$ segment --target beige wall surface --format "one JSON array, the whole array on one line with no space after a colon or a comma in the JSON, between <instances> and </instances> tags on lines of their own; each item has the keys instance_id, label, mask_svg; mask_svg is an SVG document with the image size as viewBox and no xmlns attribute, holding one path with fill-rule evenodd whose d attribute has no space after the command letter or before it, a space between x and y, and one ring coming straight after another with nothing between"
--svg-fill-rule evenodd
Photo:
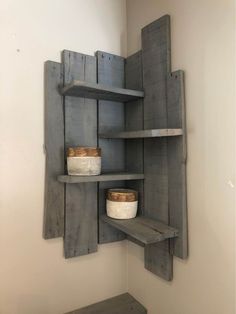
<instances>
[{"instance_id":1,"label":"beige wall surface","mask_svg":"<svg viewBox=\"0 0 236 314\"><path fill-rule=\"evenodd\" d=\"M99 252L88 256L67 260L63 259L63 246L62 239L58 239L46 241L42 239L42 230L44 187L44 170L45 158L43 151L43 66L44 60L60 61L60 51L67 49L93 55L96 50L101 50L122 55L126 55L126 7L125 0L69 0L7 0L1 1L0 12L1 63L0 78L0 193L0 314L59 314L126 291L126 242L99 246Z\"/></svg>"},{"instance_id":2,"label":"beige wall surface","mask_svg":"<svg viewBox=\"0 0 236 314\"><path fill-rule=\"evenodd\" d=\"M236 142L235 131L236 120L235 109L235 9L233 0L127 0L128 42L128 56L140 48L140 30L145 25L165 14L171 14L172 30L172 70L183 69L186 75L186 94L188 141L188 161L187 165L190 257L187 261L174 260L174 282L166 283L143 268L143 250L134 244L129 243L128 254L128 287L130 292L148 307L150 314L235 314L234 304L236 296L234 288L235 270L235 149Z\"/></svg>"}]
</instances>

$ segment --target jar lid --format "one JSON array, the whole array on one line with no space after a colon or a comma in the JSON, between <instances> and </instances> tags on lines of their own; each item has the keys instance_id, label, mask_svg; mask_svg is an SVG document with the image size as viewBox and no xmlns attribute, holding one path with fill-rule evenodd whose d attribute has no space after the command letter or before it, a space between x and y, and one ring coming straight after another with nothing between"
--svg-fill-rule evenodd
<instances>
[{"instance_id":1,"label":"jar lid","mask_svg":"<svg viewBox=\"0 0 236 314\"><path fill-rule=\"evenodd\" d=\"M111 189L107 190L107 199L111 201L120 202L130 202L137 201L138 199L138 192L134 190L128 189L120 189L116 188L118 189Z\"/></svg>"},{"instance_id":2,"label":"jar lid","mask_svg":"<svg viewBox=\"0 0 236 314\"><path fill-rule=\"evenodd\" d=\"M69 147L67 150L67 157L100 157L101 155L101 148L95 147Z\"/></svg>"}]
</instances>

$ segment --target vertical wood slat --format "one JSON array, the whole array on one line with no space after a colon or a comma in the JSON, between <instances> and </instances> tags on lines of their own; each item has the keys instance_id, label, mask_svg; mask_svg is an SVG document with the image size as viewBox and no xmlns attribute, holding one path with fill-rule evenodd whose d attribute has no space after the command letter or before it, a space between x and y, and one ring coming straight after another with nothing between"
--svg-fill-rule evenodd
<instances>
[{"instance_id":1,"label":"vertical wood slat","mask_svg":"<svg viewBox=\"0 0 236 314\"><path fill-rule=\"evenodd\" d=\"M139 90L143 90L142 71L142 52L138 50L138 52L130 56L126 59L125 66L125 74L126 88L130 89ZM129 172L134 172L143 173L143 139L128 139L125 141L126 147L126 170ZM143 130L143 99L134 101L128 103L125 107L125 127L126 131ZM141 180L126 182L126 187L139 191L139 202L138 215L143 215L143 210L144 204L143 181Z\"/></svg>"},{"instance_id":2,"label":"vertical wood slat","mask_svg":"<svg viewBox=\"0 0 236 314\"><path fill-rule=\"evenodd\" d=\"M97 59L97 73L98 83L110 86L124 87L124 58L111 54L99 51L96 53ZM98 103L98 129L99 133L105 133L111 131L123 131L125 127L124 110L124 104L110 101L100 101ZM107 171L116 172L125 170L125 147L124 140L120 139L102 139L98 138L98 145L102 150L102 167L103 171ZM119 241L125 239L125 234L108 225L99 218L99 243L105 243ZM120 181L116 182L99 182L99 200L98 204L99 210L99 217L105 214L106 208L105 193L108 188L123 187L125 185L124 181Z\"/></svg>"},{"instance_id":3,"label":"vertical wood slat","mask_svg":"<svg viewBox=\"0 0 236 314\"><path fill-rule=\"evenodd\" d=\"M97 183L82 183L78 184L66 184L65 222L64 253L66 258L83 255L97 251ZM66 148L70 146L97 146L97 104L96 100L87 99L75 97L66 97L64 101L65 103L65 144ZM95 57L65 50L62 55L64 79L64 84L68 84L73 80L81 80L96 83L96 59Z\"/></svg>"},{"instance_id":4,"label":"vertical wood slat","mask_svg":"<svg viewBox=\"0 0 236 314\"><path fill-rule=\"evenodd\" d=\"M148 25L142 29L143 72L143 84L145 93L144 104L144 129L155 128L167 128L167 75L170 71L171 66L170 62L170 17L167 15ZM168 192L168 165L167 142L167 138L156 138L154 139L144 139L144 172L145 176L144 187L144 214L148 217L160 220L169 225ZM157 275L167 280L171 280L173 275L173 258L170 253L170 243L168 239L166 241L145 247L145 268Z\"/></svg>"},{"instance_id":5,"label":"vertical wood slat","mask_svg":"<svg viewBox=\"0 0 236 314\"><path fill-rule=\"evenodd\" d=\"M186 188L186 161L187 157L186 148L186 132L185 113L184 90L184 75L183 71L176 71L168 76L167 87L168 85L168 92L167 96L168 102L168 128L183 128L183 135L175 138L168 138L168 166L169 188L168 192L169 196L169 205L170 225L178 229L179 233L178 237L173 242L173 254L179 258L186 259L188 255L188 245L187 222L187 211Z\"/></svg>"},{"instance_id":6,"label":"vertical wood slat","mask_svg":"<svg viewBox=\"0 0 236 314\"><path fill-rule=\"evenodd\" d=\"M45 181L45 194L44 217L44 224L43 235L45 239L49 239L64 236L64 185L57 181L57 176L64 173L64 124L63 99L59 92L58 86L62 84L62 77L61 64L51 61L47 61L45 64L45 122L45 148L46 158Z\"/></svg>"}]
</instances>

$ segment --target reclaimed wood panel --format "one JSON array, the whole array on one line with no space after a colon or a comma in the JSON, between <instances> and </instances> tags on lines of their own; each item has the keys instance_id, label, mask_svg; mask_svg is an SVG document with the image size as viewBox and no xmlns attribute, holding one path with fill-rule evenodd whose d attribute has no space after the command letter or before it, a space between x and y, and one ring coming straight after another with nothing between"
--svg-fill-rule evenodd
<instances>
[{"instance_id":1,"label":"reclaimed wood panel","mask_svg":"<svg viewBox=\"0 0 236 314\"><path fill-rule=\"evenodd\" d=\"M116 138L131 139L140 138L159 137L164 137L179 136L183 134L183 133L182 129L149 129L151 130L146 130L128 131L120 132L114 133L116 132L112 132L105 134L100 134L99 137L104 138Z\"/></svg>"},{"instance_id":2,"label":"reclaimed wood panel","mask_svg":"<svg viewBox=\"0 0 236 314\"><path fill-rule=\"evenodd\" d=\"M69 258L95 252L97 251L97 183L81 183L76 185L66 184L66 191L65 224L64 249L65 258ZM73 146L97 146L97 103L95 100L66 96L65 99L65 142L66 148ZM96 57L65 50L62 55L64 79L64 86L74 80L82 80L96 84Z\"/></svg>"},{"instance_id":3,"label":"reclaimed wood panel","mask_svg":"<svg viewBox=\"0 0 236 314\"><path fill-rule=\"evenodd\" d=\"M84 176L68 175L64 175L58 176L58 180L65 183L72 184L84 182L95 182L112 181L131 180L140 180L144 179L144 174L140 173L141 174L135 173L114 173L110 174L104 174L93 176Z\"/></svg>"},{"instance_id":4,"label":"reclaimed wood panel","mask_svg":"<svg viewBox=\"0 0 236 314\"><path fill-rule=\"evenodd\" d=\"M99 51L96 53L97 59L97 72L98 84L120 88L125 88L125 78L124 67L125 59L119 56ZM112 131L123 131L125 128L124 104L111 101L100 100L98 103L98 133L104 133ZM125 145L124 140L120 139L110 140L112 139L104 139L98 138L98 144L102 151L102 168L104 172L125 172ZM115 229L99 219L99 243L104 243L118 241L125 239L125 234ZM125 181L119 181L117 182L99 182L99 200L98 204L99 208L99 217L105 214L106 210L105 201L105 193L108 188L125 187Z\"/></svg>"},{"instance_id":5,"label":"reclaimed wood panel","mask_svg":"<svg viewBox=\"0 0 236 314\"><path fill-rule=\"evenodd\" d=\"M138 99L144 97L144 92L142 91L127 89L104 85L100 84L95 84L82 81L74 80L70 84L65 86L61 91L63 95L71 96L82 97L100 100L108 100L120 102L126 102Z\"/></svg>"},{"instance_id":6,"label":"reclaimed wood panel","mask_svg":"<svg viewBox=\"0 0 236 314\"><path fill-rule=\"evenodd\" d=\"M143 217L138 217L131 219L114 219L105 215L102 216L102 220L113 226L133 238L145 245L153 244L164 240L170 238L175 238L178 234L178 230L171 227L158 221Z\"/></svg>"},{"instance_id":7,"label":"reclaimed wood panel","mask_svg":"<svg viewBox=\"0 0 236 314\"><path fill-rule=\"evenodd\" d=\"M167 15L142 28L142 39L143 85L145 93L144 104L144 129L151 129L168 128L167 117L167 76L170 71L171 66L170 53L170 17ZM145 176L144 187L144 213L146 217L159 220L166 224L169 224L168 193L168 171L167 138L149 138L144 140L144 172ZM150 271L166 280L171 280L173 275L173 258L170 252L170 244L168 239L160 243L149 245L145 247L145 267Z\"/></svg>"},{"instance_id":8,"label":"reclaimed wood panel","mask_svg":"<svg viewBox=\"0 0 236 314\"><path fill-rule=\"evenodd\" d=\"M45 87L44 91L45 95L45 150L46 158L45 181L45 192L44 215L44 222L43 235L45 239L49 239L59 237L63 237L64 233L64 185L57 181L57 175L64 173L64 123L63 100L57 87L62 84L62 77L61 64L51 61L47 61L45 64L44 74L45 78Z\"/></svg>"},{"instance_id":9,"label":"reclaimed wood panel","mask_svg":"<svg viewBox=\"0 0 236 314\"><path fill-rule=\"evenodd\" d=\"M127 293L120 295L88 306L68 313L66 314L147 314L147 310L134 298L130 295L130 294Z\"/></svg>"},{"instance_id":10,"label":"reclaimed wood panel","mask_svg":"<svg viewBox=\"0 0 236 314\"><path fill-rule=\"evenodd\" d=\"M168 176L169 178L168 183L169 205L169 221L170 225L178 229L179 233L178 237L173 242L173 254L179 258L186 259L188 255L188 243L187 220L186 176L186 161L187 157L186 144L186 130L185 113L184 90L184 75L183 71L176 71L169 75L167 83L168 91L167 97L168 101L168 127L179 127L183 129L183 135L177 138L168 138Z\"/></svg>"},{"instance_id":11,"label":"reclaimed wood panel","mask_svg":"<svg viewBox=\"0 0 236 314\"><path fill-rule=\"evenodd\" d=\"M139 172L143 173L144 169L143 152L143 139L139 138L129 139L129 135L127 138L127 134L133 135L136 134L137 130L143 130L144 125L143 120L143 98L138 100L134 101L125 107L125 132L121 132L116 134L126 134L125 139L126 137L125 145L126 143L126 171L132 171ZM142 54L140 50L138 52L130 56L126 59L125 66L125 74L126 88L137 89L143 90L142 65ZM138 204L138 215L143 215L144 197L144 185L143 181L131 181L126 183L127 187L138 191L139 195Z\"/></svg>"}]
</instances>

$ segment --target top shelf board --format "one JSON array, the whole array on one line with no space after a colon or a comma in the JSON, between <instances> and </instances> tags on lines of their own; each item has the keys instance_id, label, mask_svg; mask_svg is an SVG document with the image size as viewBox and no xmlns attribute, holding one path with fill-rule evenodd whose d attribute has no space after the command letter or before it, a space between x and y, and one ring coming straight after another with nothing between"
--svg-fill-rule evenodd
<instances>
[{"instance_id":1,"label":"top shelf board","mask_svg":"<svg viewBox=\"0 0 236 314\"><path fill-rule=\"evenodd\" d=\"M62 95L67 96L71 96L87 98L94 99L103 100L107 100L120 102L124 102L133 101L144 97L144 92L135 90L126 89L98 84L85 82L84 81L74 80L69 84L63 87L61 90Z\"/></svg>"}]
</instances>

